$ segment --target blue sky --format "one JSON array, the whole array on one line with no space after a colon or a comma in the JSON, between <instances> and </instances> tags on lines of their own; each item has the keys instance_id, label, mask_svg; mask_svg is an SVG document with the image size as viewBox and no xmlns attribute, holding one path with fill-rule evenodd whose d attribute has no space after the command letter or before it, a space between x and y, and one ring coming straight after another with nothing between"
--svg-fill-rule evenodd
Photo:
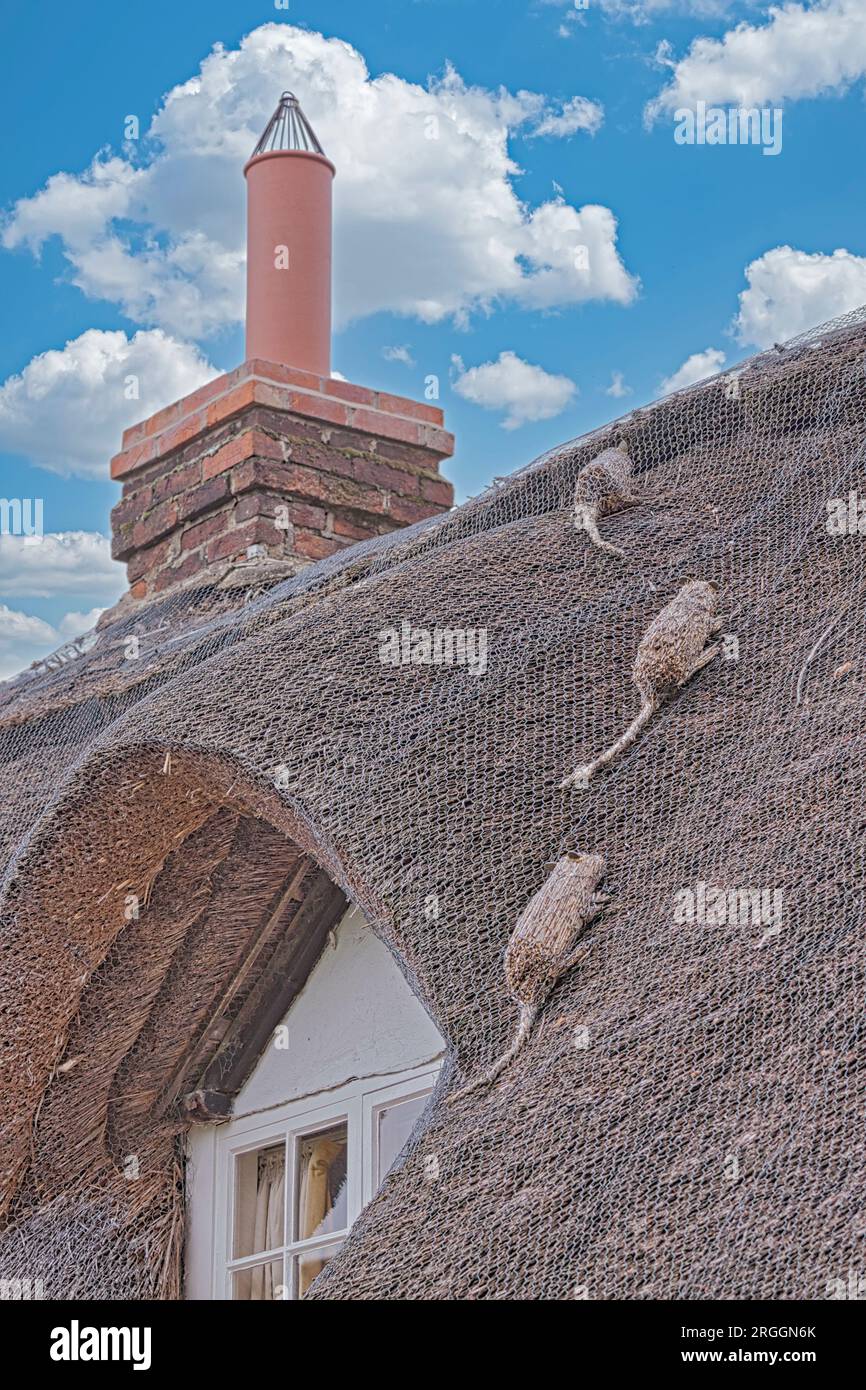
<instances>
[{"instance_id":1,"label":"blue sky","mask_svg":"<svg viewBox=\"0 0 866 1390\"><path fill-rule=\"evenodd\" d=\"M866 0L789 4L783 12L720 0L593 0L581 11L569 0L291 0L290 4L150 0L146 7L101 4L43 9L20 0L5 0L0 27L5 73L0 91L2 247L0 251L0 462L3 497L44 498L45 541L25 547L20 537L0 536L0 676L9 674L75 632L124 588L123 570L106 559L108 516L118 490L107 478L121 428L241 361L243 160L283 86L295 88L338 172L335 190L335 368L352 381L421 398L425 377L435 373L458 450L447 469L461 499L563 440L866 299L862 159ZM751 105L783 111L782 151L769 157L758 146L678 144L676 112L701 100L715 106ZM142 376L142 401L125 401L120 385L129 369ZM578 268L573 247L586 242L590 268ZM123 140L129 115L139 119L139 139Z\"/></svg>"}]
</instances>

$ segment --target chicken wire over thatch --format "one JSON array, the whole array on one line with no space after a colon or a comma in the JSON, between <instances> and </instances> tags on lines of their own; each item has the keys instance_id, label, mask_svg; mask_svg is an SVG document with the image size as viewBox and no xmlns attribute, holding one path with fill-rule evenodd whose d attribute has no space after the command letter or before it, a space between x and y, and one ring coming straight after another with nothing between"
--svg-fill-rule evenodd
<instances>
[{"instance_id":1,"label":"chicken wire over thatch","mask_svg":"<svg viewBox=\"0 0 866 1390\"><path fill-rule=\"evenodd\" d=\"M115 620L82 655L2 688L2 833L10 858L3 889L3 1277L43 1279L46 1296L177 1296L182 1270L184 1117L170 1089L191 1030L230 983L288 865L307 854L366 912L450 1045L450 1056L435 1096L396 1167L309 1298L822 1298L862 1264L866 1175L864 1027L864 536L827 532L828 502L864 488L866 314L860 312L557 450L448 516L364 545L275 586L251 569L247 589L195 591ZM566 851L604 854L610 903L585 932L586 958L557 982L525 1047L494 1084L448 1106L444 1096L487 1068L509 1044L518 1014L503 977L503 953L518 915ZM647 625L689 577L718 583L723 652L663 705L632 747L582 789L561 789L562 778L616 738L638 710L630 666ZM569 521L576 471L624 432L633 458L639 504L602 519L599 529L626 559L599 550ZM381 663L379 633L407 621L414 627L487 630L487 667ZM129 894L142 901L138 918L124 915Z\"/></svg>"}]
</instances>

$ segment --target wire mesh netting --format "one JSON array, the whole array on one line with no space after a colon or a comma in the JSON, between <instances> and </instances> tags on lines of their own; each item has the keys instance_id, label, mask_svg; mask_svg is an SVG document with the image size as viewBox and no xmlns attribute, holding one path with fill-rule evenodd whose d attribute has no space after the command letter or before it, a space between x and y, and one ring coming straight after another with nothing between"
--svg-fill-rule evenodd
<instances>
[{"instance_id":1,"label":"wire mesh netting","mask_svg":"<svg viewBox=\"0 0 866 1390\"><path fill-rule=\"evenodd\" d=\"M866 312L860 311L554 451L453 513L365 544L273 587L250 570L247 588L194 590L105 624L94 643L0 688L0 833L9 861L2 893L3 1196L0 1277L42 1279L47 1296L178 1297L182 1283L184 1115L165 1102L192 1026L229 985L293 855L310 854L367 914L450 1045L440 1085L399 1161L308 1298L820 1298L862 1264L864 1178L863 946L864 572L858 498L866 496ZM565 852L604 855L609 902L585 931L586 956L555 984L524 1047L491 1087L444 1102L508 1048L519 1012L506 987L502 958L516 920ZM563 778L614 741L639 710L631 663L651 621L689 578L718 584L720 654L662 704L631 747L583 786L562 788ZM576 472L622 435L629 441L637 503L598 522L622 557L598 549L571 521ZM476 661L435 659L440 632L474 634ZM400 660L382 656L394 633Z\"/></svg>"}]
</instances>

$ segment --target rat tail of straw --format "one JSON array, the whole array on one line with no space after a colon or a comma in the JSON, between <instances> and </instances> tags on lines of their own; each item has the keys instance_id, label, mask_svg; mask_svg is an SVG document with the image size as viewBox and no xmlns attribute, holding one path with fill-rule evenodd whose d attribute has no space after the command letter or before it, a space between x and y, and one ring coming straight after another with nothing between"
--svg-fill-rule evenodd
<instances>
[{"instance_id":1,"label":"rat tail of straw","mask_svg":"<svg viewBox=\"0 0 866 1390\"><path fill-rule=\"evenodd\" d=\"M530 1034L538 1013L538 1004L521 1004L518 1026L512 1044L482 1076L451 1095L447 1099L447 1103L451 1104L478 1090L491 1085L511 1063L523 1048Z\"/></svg>"},{"instance_id":2,"label":"rat tail of straw","mask_svg":"<svg viewBox=\"0 0 866 1390\"><path fill-rule=\"evenodd\" d=\"M633 744L658 707L655 701L649 700L643 703L638 714L631 724L615 743L585 766L578 768L559 785L562 790L583 783L600 769L607 765Z\"/></svg>"},{"instance_id":3,"label":"rat tail of straw","mask_svg":"<svg viewBox=\"0 0 866 1390\"><path fill-rule=\"evenodd\" d=\"M595 519L590 508L580 505L575 508L574 521L576 528L586 531L591 541L595 546L624 559L626 554L619 548L609 543L602 538Z\"/></svg>"}]
</instances>

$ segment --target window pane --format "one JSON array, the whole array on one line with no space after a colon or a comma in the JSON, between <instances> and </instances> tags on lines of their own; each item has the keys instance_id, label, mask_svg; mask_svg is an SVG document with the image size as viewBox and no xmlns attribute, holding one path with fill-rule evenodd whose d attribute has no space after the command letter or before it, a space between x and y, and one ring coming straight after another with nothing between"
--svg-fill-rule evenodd
<instances>
[{"instance_id":1,"label":"window pane","mask_svg":"<svg viewBox=\"0 0 866 1390\"><path fill-rule=\"evenodd\" d=\"M285 1147L283 1142L237 1156L235 1162L235 1195L233 1257L238 1258L281 1247L284 1241Z\"/></svg>"},{"instance_id":2,"label":"window pane","mask_svg":"<svg viewBox=\"0 0 866 1390\"><path fill-rule=\"evenodd\" d=\"M283 1263L281 1259L234 1272L232 1279L232 1300L257 1300L280 1300L288 1296L283 1281Z\"/></svg>"},{"instance_id":3,"label":"window pane","mask_svg":"<svg viewBox=\"0 0 866 1390\"><path fill-rule=\"evenodd\" d=\"M298 1138L297 1240L345 1229L347 1223L347 1123L343 1122L330 1130Z\"/></svg>"},{"instance_id":4,"label":"window pane","mask_svg":"<svg viewBox=\"0 0 866 1390\"><path fill-rule=\"evenodd\" d=\"M297 1297L302 1298L314 1279L326 1265L330 1263L341 1247L342 1242L336 1243L298 1256L295 1260L295 1270Z\"/></svg>"},{"instance_id":5,"label":"window pane","mask_svg":"<svg viewBox=\"0 0 866 1390\"><path fill-rule=\"evenodd\" d=\"M378 1110L378 1171L376 1177L376 1184L378 1188L408 1138L415 1123L425 1107L429 1093L400 1101Z\"/></svg>"}]
</instances>

